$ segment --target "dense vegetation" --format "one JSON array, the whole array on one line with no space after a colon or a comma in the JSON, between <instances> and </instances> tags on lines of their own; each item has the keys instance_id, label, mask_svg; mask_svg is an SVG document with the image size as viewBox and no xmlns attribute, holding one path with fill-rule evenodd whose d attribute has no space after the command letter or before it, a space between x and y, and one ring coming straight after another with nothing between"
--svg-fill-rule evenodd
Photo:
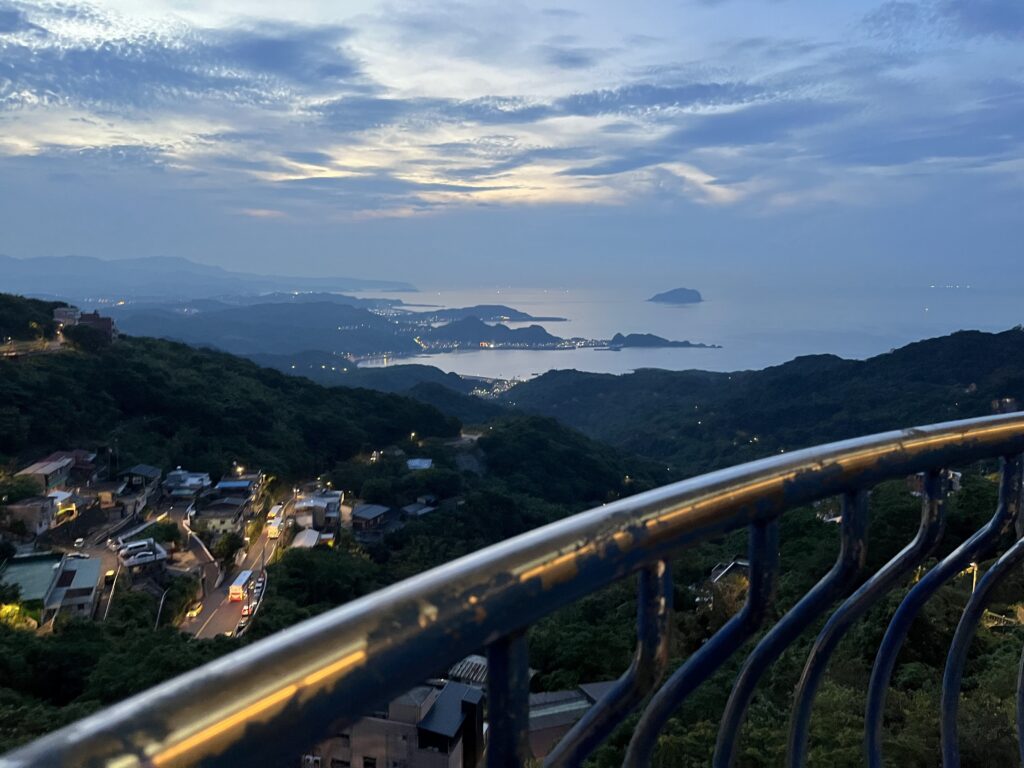
<instances>
[{"instance_id":1,"label":"dense vegetation","mask_svg":"<svg viewBox=\"0 0 1024 768\"><path fill-rule=\"evenodd\" d=\"M515 390L517 400L662 461L638 460L549 419L503 413L477 440L454 440L458 424L411 400L357 390L327 389L223 355L152 340L128 339L91 353L71 352L0 364L0 418L18 429L0 428L8 454L34 455L74 440L118 441L119 450L134 459L212 469L238 457L299 477L324 472L334 486L369 500L400 506L427 492L442 499L440 508L365 548L343 533L333 549L288 550L271 571L266 598L248 637L254 640L388 584L566 515L709 467L873 429L986 412L991 399L1024 395L1019 365L1024 333L960 334L859 363L829 358L802 359L769 371L729 375L646 371L620 378L573 373L550 374ZM238 640L190 642L169 627L154 631L153 600L146 594L117 602L107 623L60 622L51 636L0 627L0 749L18 743L238 646ZM530 647L536 689L551 690L617 677L629 663L635 640L634 584L631 578L580 601L531 628ZM948 645L970 587L963 576L943 589L914 625L893 680L886 733L889 760L895 765L925 768L937 764L939 687ZM964 766L1014 763L1013 691L1023 632L1016 620L1024 582L1017 574L997 595L991 610L1008 621L986 620L972 646L960 723ZM841 644L817 701L811 739L811 766L861 766L863 698L874 653L905 585L872 610ZM739 532L690 549L674 562L673 666L691 654L739 608L743 589L715 591L711 608L697 601L713 565L745 554L745 537ZM792 693L814 634L812 630L766 672L740 738L739 768L781 765ZM838 527L822 520L820 507L789 512L781 523L781 572L772 619L782 614L830 568L838 548ZM707 766L721 713L741 659L737 657L695 694L670 724L660 743L657 766ZM895 481L872 492L867 575L912 538L921 504ZM948 504L947 536L934 557L941 557L991 515L996 501L991 465L967 468L963 488ZM601 767L616 765L630 732L628 726L615 733L593 762ZM432 457L433 469L409 473L404 460L409 455ZM393 444L403 447L370 462L356 453Z\"/></svg>"},{"instance_id":2,"label":"dense vegetation","mask_svg":"<svg viewBox=\"0 0 1024 768\"><path fill-rule=\"evenodd\" d=\"M726 373L646 370L623 376L566 371L551 372L511 389L506 397L520 408L552 416L594 437L630 452L664 460L683 473L696 473L769 454L888 429L992 413L992 401L1008 397L1024 403L1024 330L1016 329L997 334L969 331L920 342L860 362L827 355L803 357L767 370Z\"/></svg>"},{"instance_id":3,"label":"dense vegetation","mask_svg":"<svg viewBox=\"0 0 1024 768\"><path fill-rule=\"evenodd\" d=\"M53 318L53 309L67 305L63 302L46 302L0 293L0 344L9 338L16 340L32 340L40 338L52 338L56 327Z\"/></svg>"},{"instance_id":4,"label":"dense vegetation","mask_svg":"<svg viewBox=\"0 0 1024 768\"><path fill-rule=\"evenodd\" d=\"M30 631L12 628L0 623L0 752L54 729L213 659L235 646L221 637L209 642L196 642L169 625L154 631L158 602L151 594L125 591L112 604L110 614L105 622L89 622L76 619L59 620L53 633L40 636Z\"/></svg>"},{"instance_id":5,"label":"dense vegetation","mask_svg":"<svg viewBox=\"0 0 1024 768\"><path fill-rule=\"evenodd\" d=\"M164 467L180 465L220 474L236 459L282 476L309 477L362 450L383 446L413 431L425 436L458 434L458 423L430 407L407 399L365 390L338 388L326 389L301 378L285 376L236 357L159 340L126 338L94 351L70 351L0 362L0 456L32 458L58 448L106 446L116 450L120 464L141 461ZM12 302L9 297L0 296L0 307Z\"/></svg>"}]
</instances>

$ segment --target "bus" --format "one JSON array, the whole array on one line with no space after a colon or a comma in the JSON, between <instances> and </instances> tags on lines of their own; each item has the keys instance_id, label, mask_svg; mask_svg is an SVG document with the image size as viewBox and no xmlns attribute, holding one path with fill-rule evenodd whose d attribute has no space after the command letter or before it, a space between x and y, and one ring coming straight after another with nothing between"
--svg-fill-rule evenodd
<instances>
[{"instance_id":1,"label":"bus","mask_svg":"<svg viewBox=\"0 0 1024 768\"><path fill-rule=\"evenodd\" d=\"M251 570L245 570L240 572L235 580L231 585L229 589L229 601L233 602L237 602L245 600L251 587L253 575Z\"/></svg>"}]
</instances>

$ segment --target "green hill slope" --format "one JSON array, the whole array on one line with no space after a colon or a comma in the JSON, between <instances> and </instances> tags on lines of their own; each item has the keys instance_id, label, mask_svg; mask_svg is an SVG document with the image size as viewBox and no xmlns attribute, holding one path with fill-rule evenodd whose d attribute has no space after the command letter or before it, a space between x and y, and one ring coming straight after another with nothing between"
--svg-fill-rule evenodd
<instances>
[{"instance_id":1,"label":"green hill slope","mask_svg":"<svg viewBox=\"0 0 1024 768\"><path fill-rule=\"evenodd\" d=\"M699 472L785 450L910 425L982 415L993 411L993 400L1011 398L1024 403L1024 331L1017 329L996 334L968 331L916 343L861 362L826 355L803 357L773 368L727 374L691 371L642 370L624 377L558 370L516 387L505 396L520 408L554 417L598 439L635 453L666 460L685 472Z\"/></svg>"},{"instance_id":2,"label":"green hill slope","mask_svg":"<svg viewBox=\"0 0 1024 768\"><path fill-rule=\"evenodd\" d=\"M0 456L31 458L45 451L82 445L116 447L121 463L143 461L161 466L183 465L223 471L236 459L281 474L314 474L361 450L386 445L414 431L425 436L458 434L459 423L431 407L406 398L361 389L325 388L306 380L266 369L236 357L155 339L125 338L93 352L72 351L15 360L0 360ZM12 298L0 295L0 306L13 304Z\"/></svg>"}]
</instances>

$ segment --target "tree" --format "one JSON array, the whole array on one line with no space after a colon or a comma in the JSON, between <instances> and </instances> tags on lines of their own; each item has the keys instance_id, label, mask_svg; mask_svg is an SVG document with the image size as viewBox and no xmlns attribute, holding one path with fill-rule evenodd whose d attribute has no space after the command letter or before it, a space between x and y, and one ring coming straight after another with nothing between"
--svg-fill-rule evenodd
<instances>
[{"instance_id":1,"label":"tree","mask_svg":"<svg viewBox=\"0 0 1024 768\"><path fill-rule=\"evenodd\" d=\"M226 566L230 566L239 550L245 544L242 538L238 533L231 532L221 537L214 545L211 553Z\"/></svg>"},{"instance_id":2,"label":"tree","mask_svg":"<svg viewBox=\"0 0 1024 768\"><path fill-rule=\"evenodd\" d=\"M0 481L0 503L15 503L29 497L35 496L41 493L41 487L36 479L31 477L14 475L6 478Z\"/></svg>"}]
</instances>

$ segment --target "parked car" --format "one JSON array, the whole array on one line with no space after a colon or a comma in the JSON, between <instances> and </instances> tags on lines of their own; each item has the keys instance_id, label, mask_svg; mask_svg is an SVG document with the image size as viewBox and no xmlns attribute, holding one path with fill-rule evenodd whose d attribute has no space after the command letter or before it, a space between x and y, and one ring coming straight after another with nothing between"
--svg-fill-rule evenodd
<instances>
[{"instance_id":1,"label":"parked car","mask_svg":"<svg viewBox=\"0 0 1024 768\"><path fill-rule=\"evenodd\" d=\"M106 571L104 578L104 585L107 586L112 585L115 579L116 575L115 571L112 569Z\"/></svg>"},{"instance_id":2,"label":"parked car","mask_svg":"<svg viewBox=\"0 0 1024 768\"><path fill-rule=\"evenodd\" d=\"M235 630L235 635L240 634L247 626L250 620L246 617L243 617L238 623Z\"/></svg>"},{"instance_id":3,"label":"parked car","mask_svg":"<svg viewBox=\"0 0 1024 768\"><path fill-rule=\"evenodd\" d=\"M124 560L124 564L129 567L132 567L155 561L156 559L156 554L149 551L144 551Z\"/></svg>"},{"instance_id":4,"label":"parked car","mask_svg":"<svg viewBox=\"0 0 1024 768\"><path fill-rule=\"evenodd\" d=\"M85 539L80 537L75 540L73 545L75 549L83 549L85 545Z\"/></svg>"},{"instance_id":5,"label":"parked car","mask_svg":"<svg viewBox=\"0 0 1024 768\"><path fill-rule=\"evenodd\" d=\"M190 619L197 617L201 612L203 608L202 602L194 602L188 609L186 613L186 617Z\"/></svg>"}]
</instances>

